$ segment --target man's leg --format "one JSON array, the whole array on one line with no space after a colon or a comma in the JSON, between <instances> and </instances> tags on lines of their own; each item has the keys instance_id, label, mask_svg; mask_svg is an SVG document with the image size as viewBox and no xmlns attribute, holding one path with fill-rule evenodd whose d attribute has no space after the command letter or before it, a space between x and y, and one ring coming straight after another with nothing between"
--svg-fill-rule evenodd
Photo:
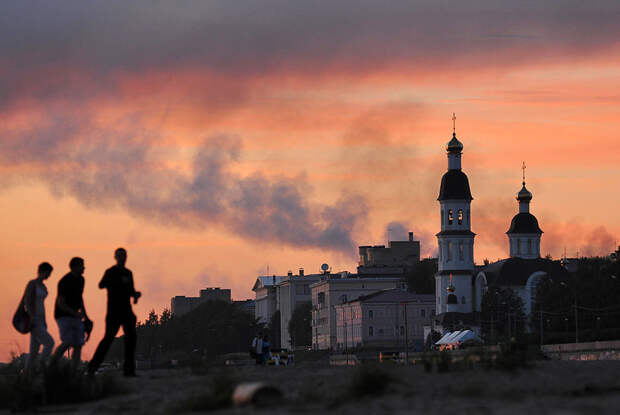
<instances>
[{"instance_id":1,"label":"man's leg","mask_svg":"<svg viewBox=\"0 0 620 415\"><path fill-rule=\"evenodd\" d=\"M106 320L106 328L104 337L99 344L88 366L88 373L95 373L103 361L120 327L119 322L115 319L107 317Z\"/></svg>"},{"instance_id":2,"label":"man's leg","mask_svg":"<svg viewBox=\"0 0 620 415\"><path fill-rule=\"evenodd\" d=\"M26 363L24 368L24 372L28 375L30 375L30 372L34 369L41 342L40 342L36 327L33 327L30 334L30 346L28 358L26 359Z\"/></svg>"},{"instance_id":3,"label":"man's leg","mask_svg":"<svg viewBox=\"0 0 620 415\"><path fill-rule=\"evenodd\" d=\"M127 376L131 376L135 375L135 351L137 338L136 333L136 318L133 314L127 317L126 317L123 323L124 339L125 356L124 365L124 374Z\"/></svg>"},{"instance_id":4,"label":"man's leg","mask_svg":"<svg viewBox=\"0 0 620 415\"><path fill-rule=\"evenodd\" d=\"M68 349L70 347L67 343L63 342L55 349L57 350L53 353L52 358L50 362L50 365L56 365L58 361Z\"/></svg>"},{"instance_id":5,"label":"man's leg","mask_svg":"<svg viewBox=\"0 0 620 415\"><path fill-rule=\"evenodd\" d=\"M41 362L45 362L50 355L52 351L54 345L54 341L53 339L47 330L44 330L42 334L41 341L43 345L43 350L41 354Z\"/></svg>"},{"instance_id":6,"label":"man's leg","mask_svg":"<svg viewBox=\"0 0 620 415\"><path fill-rule=\"evenodd\" d=\"M72 346L73 348L73 352L71 357L71 362L73 369L74 369L78 368L80 363L81 363L81 355L82 345L75 345L77 346Z\"/></svg>"}]
</instances>

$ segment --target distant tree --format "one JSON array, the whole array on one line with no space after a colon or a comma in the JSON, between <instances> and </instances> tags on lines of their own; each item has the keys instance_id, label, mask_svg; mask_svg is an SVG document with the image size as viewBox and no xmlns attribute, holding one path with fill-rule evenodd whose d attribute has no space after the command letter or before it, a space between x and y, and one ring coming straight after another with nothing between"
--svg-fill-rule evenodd
<instances>
[{"instance_id":1,"label":"distant tree","mask_svg":"<svg viewBox=\"0 0 620 415\"><path fill-rule=\"evenodd\" d=\"M560 281L549 278L543 278L537 286L537 292L531 320L531 328L539 337L541 324L543 329L545 343L554 342L571 342L576 340L577 334L580 341L610 340L620 337L620 307L617 302L620 297L620 270L618 261L608 257L582 257L577 260L576 272L570 274L570 278L564 281ZM577 325L574 318L578 318Z\"/></svg>"},{"instance_id":2,"label":"distant tree","mask_svg":"<svg viewBox=\"0 0 620 415\"><path fill-rule=\"evenodd\" d=\"M277 310L272 316L268 325L267 329L271 343L273 349L281 349L281 315L280 310Z\"/></svg>"},{"instance_id":3,"label":"distant tree","mask_svg":"<svg viewBox=\"0 0 620 415\"><path fill-rule=\"evenodd\" d=\"M154 327L158 326L159 322L158 316L157 315L154 309L152 309L149 313L148 317L144 324L147 327Z\"/></svg>"},{"instance_id":4,"label":"distant tree","mask_svg":"<svg viewBox=\"0 0 620 415\"><path fill-rule=\"evenodd\" d=\"M312 342L312 330L311 326L312 312L312 305L310 301L298 303L296 306L289 322L289 333L291 338L291 342L294 347L303 346L310 346Z\"/></svg>"},{"instance_id":5,"label":"distant tree","mask_svg":"<svg viewBox=\"0 0 620 415\"><path fill-rule=\"evenodd\" d=\"M409 291L419 294L434 294L435 290L435 275L438 269L437 258L428 258L422 260L406 272L406 279Z\"/></svg>"},{"instance_id":6,"label":"distant tree","mask_svg":"<svg viewBox=\"0 0 620 415\"><path fill-rule=\"evenodd\" d=\"M172 314L169 308L165 308L162 312L161 316L159 320L160 325L162 325L162 326L168 323L172 318Z\"/></svg>"},{"instance_id":7,"label":"distant tree","mask_svg":"<svg viewBox=\"0 0 620 415\"><path fill-rule=\"evenodd\" d=\"M519 296L510 288L501 288L491 286L483 296L481 306L481 324L483 338L489 343L493 343L497 341L507 341L511 337L519 337L524 333L526 320L523 302Z\"/></svg>"}]
</instances>

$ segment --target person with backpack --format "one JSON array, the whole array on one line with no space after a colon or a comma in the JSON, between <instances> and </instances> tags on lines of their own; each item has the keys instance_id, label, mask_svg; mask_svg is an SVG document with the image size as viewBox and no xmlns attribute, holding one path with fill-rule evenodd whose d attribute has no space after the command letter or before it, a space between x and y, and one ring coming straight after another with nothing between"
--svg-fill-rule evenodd
<instances>
[{"instance_id":1,"label":"person with backpack","mask_svg":"<svg viewBox=\"0 0 620 415\"><path fill-rule=\"evenodd\" d=\"M37 278L29 281L26 287L24 297L24 307L30 319L30 348L28 357L25 364L24 373L31 374L36 368L36 363L40 348L44 346L40 357L42 365L50 355L54 345L54 341L47 329L44 301L48 295L48 291L44 281L48 279L52 273L53 267L47 262L43 262L38 267Z\"/></svg>"}]
</instances>

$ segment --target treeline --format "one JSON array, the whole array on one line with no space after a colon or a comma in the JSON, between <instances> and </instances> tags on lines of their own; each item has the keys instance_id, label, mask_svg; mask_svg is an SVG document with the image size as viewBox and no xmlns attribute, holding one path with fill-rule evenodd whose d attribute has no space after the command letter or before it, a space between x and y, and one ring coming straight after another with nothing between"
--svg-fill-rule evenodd
<instances>
[{"instance_id":1,"label":"treeline","mask_svg":"<svg viewBox=\"0 0 620 415\"><path fill-rule=\"evenodd\" d=\"M524 304L512 289L491 286L482 298L482 310L477 319L482 329L482 335L486 342L493 343L505 341L510 338L528 336L531 342L544 344L614 340L620 339L620 263L613 257L588 257L575 260L570 266L572 271L561 278L543 276L537 286L536 295L531 315L527 317L524 312Z\"/></svg>"},{"instance_id":2,"label":"treeline","mask_svg":"<svg viewBox=\"0 0 620 415\"><path fill-rule=\"evenodd\" d=\"M546 277L542 279L537 288L537 295L530 323L532 330L539 335L542 330L544 343L584 341L611 340L620 339L620 264L616 258L604 257L591 257L577 259L576 272L571 273L567 281L555 281L551 278Z\"/></svg>"},{"instance_id":3,"label":"treeline","mask_svg":"<svg viewBox=\"0 0 620 415\"><path fill-rule=\"evenodd\" d=\"M175 316L171 314L170 310L166 309L158 316L153 309L145 321L138 324L137 329L138 340L136 354L138 359L149 360L154 363L173 359L182 360L199 357L208 360L227 353L246 352L258 328L254 315L242 308L233 304L222 301L207 301L188 313L180 316ZM123 360L122 339L116 339L109 357L113 360Z\"/></svg>"}]
</instances>

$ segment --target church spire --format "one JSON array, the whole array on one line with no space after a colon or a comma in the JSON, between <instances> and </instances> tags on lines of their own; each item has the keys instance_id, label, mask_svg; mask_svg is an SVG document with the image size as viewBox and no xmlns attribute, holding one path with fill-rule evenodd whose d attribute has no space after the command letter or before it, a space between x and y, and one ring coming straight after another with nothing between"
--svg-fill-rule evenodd
<instances>
[{"instance_id":1,"label":"church spire","mask_svg":"<svg viewBox=\"0 0 620 415\"><path fill-rule=\"evenodd\" d=\"M533 197L532 193L525 187L526 183L525 178L525 173L526 165L524 161L521 168L522 170L522 177L523 179L522 184L522 188L517 194L516 198L519 203L519 211L522 213L529 213L529 204Z\"/></svg>"}]
</instances>

